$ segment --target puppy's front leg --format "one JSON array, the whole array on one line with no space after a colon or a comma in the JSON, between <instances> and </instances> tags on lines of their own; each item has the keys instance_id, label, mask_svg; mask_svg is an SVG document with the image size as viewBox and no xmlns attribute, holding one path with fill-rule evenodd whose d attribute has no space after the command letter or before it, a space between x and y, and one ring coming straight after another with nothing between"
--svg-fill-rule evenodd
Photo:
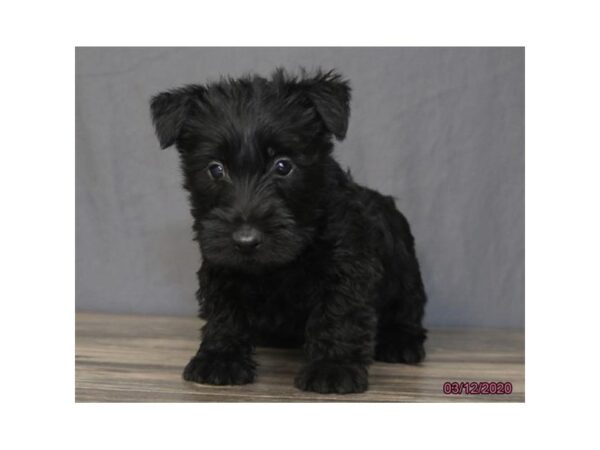
<instances>
[{"instance_id":1,"label":"puppy's front leg","mask_svg":"<svg viewBox=\"0 0 600 450\"><path fill-rule=\"evenodd\" d=\"M368 366L373 359L375 339L376 317L374 310L367 302L368 294L367 288L355 279L347 279L338 284L329 295L322 299L312 312L307 323L305 337L305 350L308 362L295 378L295 384L299 389L323 393L356 393L365 391L368 386Z\"/></svg>"},{"instance_id":2,"label":"puppy's front leg","mask_svg":"<svg viewBox=\"0 0 600 450\"><path fill-rule=\"evenodd\" d=\"M226 298L212 298L205 300L211 303L207 321L202 330L203 338L198 352L190 361L184 369L183 378L188 381L193 381L199 383L219 385L236 385L254 382L256 365L252 358L253 345L244 314L239 309L239 302L230 301Z\"/></svg>"}]
</instances>

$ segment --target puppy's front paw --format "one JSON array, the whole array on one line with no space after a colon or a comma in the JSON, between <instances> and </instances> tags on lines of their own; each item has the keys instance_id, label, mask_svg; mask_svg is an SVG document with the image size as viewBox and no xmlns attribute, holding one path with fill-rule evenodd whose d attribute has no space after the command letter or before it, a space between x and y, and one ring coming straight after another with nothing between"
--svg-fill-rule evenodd
<instances>
[{"instance_id":1,"label":"puppy's front paw","mask_svg":"<svg viewBox=\"0 0 600 450\"><path fill-rule=\"evenodd\" d=\"M315 362L303 367L295 379L295 386L301 390L318 392L319 393L335 393L339 394L356 393L364 392L368 387L368 373L366 367L358 364L346 364L330 362Z\"/></svg>"},{"instance_id":2,"label":"puppy's front paw","mask_svg":"<svg viewBox=\"0 0 600 450\"><path fill-rule=\"evenodd\" d=\"M249 356L245 356L226 354L200 352L199 354L192 358L185 368L183 374L183 378L188 381L192 381L197 383L217 385L239 385L253 382L255 377L255 364Z\"/></svg>"}]
</instances>

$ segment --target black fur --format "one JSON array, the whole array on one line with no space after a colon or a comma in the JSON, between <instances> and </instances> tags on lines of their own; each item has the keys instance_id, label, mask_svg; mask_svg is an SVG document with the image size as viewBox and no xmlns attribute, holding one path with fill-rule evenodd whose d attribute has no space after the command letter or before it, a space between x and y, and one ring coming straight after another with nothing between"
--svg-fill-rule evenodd
<instances>
[{"instance_id":1,"label":"black fur","mask_svg":"<svg viewBox=\"0 0 600 450\"><path fill-rule=\"evenodd\" d=\"M374 359L390 362L417 363L423 359L426 330L421 326L426 299L410 229L405 217L396 209L392 198L357 185L332 157L332 138L343 139L348 128L350 92L349 84L333 71L293 77L279 68L270 79L254 76L219 81L205 86L193 85L159 94L151 102L152 117L162 149L175 144L180 154L185 189L189 191L195 232L203 257L198 295L201 317L206 319L201 346L184 371L185 380L211 384L244 384L255 380L255 365L252 356L255 345L280 346L303 346L307 360L294 381L299 389L327 393L363 392L368 387L368 366ZM231 238L242 226L254 230L250 249L242 247ZM221 178L212 178L210 167L224 171ZM291 163L291 172L286 175L281 167Z\"/></svg>"}]
</instances>

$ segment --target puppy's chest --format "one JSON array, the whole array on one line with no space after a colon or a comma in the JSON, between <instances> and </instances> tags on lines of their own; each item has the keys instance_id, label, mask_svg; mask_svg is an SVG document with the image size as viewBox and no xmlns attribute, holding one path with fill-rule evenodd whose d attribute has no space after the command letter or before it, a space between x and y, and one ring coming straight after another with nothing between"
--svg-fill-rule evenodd
<instances>
[{"instance_id":1,"label":"puppy's chest","mask_svg":"<svg viewBox=\"0 0 600 450\"><path fill-rule=\"evenodd\" d=\"M265 323L284 326L292 322L304 321L312 308L321 296L321 284L312 267L299 266L290 270L279 271L270 275L257 279L254 288L254 297L249 311L256 323Z\"/></svg>"}]
</instances>

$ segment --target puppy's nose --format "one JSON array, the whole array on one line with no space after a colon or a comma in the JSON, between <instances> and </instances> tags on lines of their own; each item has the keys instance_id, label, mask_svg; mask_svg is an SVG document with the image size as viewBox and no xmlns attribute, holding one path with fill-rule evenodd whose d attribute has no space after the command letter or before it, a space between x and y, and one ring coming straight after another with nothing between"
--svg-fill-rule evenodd
<instances>
[{"instance_id":1,"label":"puppy's nose","mask_svg":"<svg viewBox=\"0 0 600 450\"><path fill-rule=\"evenodd\" d=\"M257 229L248 225L243 225L232 234L232 238L235 244L236 248L242 251L251 251L255 249L262 241L262 233Z\"/></svg>"}]
</instances>

